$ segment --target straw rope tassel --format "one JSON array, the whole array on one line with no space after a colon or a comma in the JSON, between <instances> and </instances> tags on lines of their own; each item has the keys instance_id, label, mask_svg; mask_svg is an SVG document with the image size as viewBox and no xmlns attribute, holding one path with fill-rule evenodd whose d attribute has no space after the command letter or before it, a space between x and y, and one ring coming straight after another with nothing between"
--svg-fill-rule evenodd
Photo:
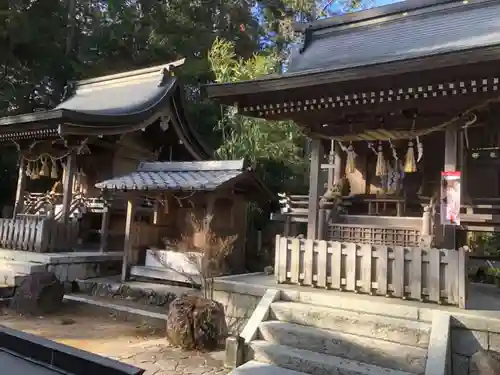
<instances>
[{"instance_id":1,"label":"straw rope tassel","mask_svg":"<svg viewBox=\"0 0 500 375\"><path fill-rule=\"evenodd\" d=\"M410 140L408 146L408 148L405 160L404 168L404 172L407 173L412 173L416 172L416 163L414 149L412 140Z\"/></svg>"},{"instance_id":2,"label":"straw rope tassel","mask_svg":"<svg viewBox=\"0 0 500 375\"><path fill-rule=\"evenodd\" d=\"M382 144L379 144L378 149L377 155L376 170L375 174L379 177L387 175L387 168L384 157Z\"/></svg>"},{"instance_id":3,"label":"straw rope tassel","mask_svg":"<svg viewBox=\"0 0 500 375\"><path fill-rule=\"evenodd\" d=\"M347 149L346 168L346 174L354 173L356 169L355 164L355 153L352 144L350 144Z\"/></svg>"},{"instance_id":4,"label":"straw rope tassel","mask_svg":"<svg viewBox=\"0 0 500 375\"><path fill-rule=\"evenodd\" d=\"M49 176L49 171L48 162L46 158L42 158L41 161L41 166L39 174L41 176Z\"/></svg>"},{"instance_id":5,"label":"straw rope tassel","mask_svg":"<svg viewBox=\"0 0 500 375\"><path fill-rule=\"evenodd\" d=\"M50 176L53 179L58 179L57 164L55 159L52 159L51 171Z\"/></svg>"}]
</instances>

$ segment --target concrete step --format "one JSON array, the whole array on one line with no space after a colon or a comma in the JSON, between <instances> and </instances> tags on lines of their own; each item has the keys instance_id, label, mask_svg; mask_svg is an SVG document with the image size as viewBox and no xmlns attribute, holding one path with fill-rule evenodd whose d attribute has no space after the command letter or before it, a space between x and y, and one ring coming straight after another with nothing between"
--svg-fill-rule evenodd
<instances>
[{"instance_id":1,"label":"concrete step","mask_svg":"<svg viewBox=\"0 0 500 375\"><path fill-rule=\"evenodd\" d=\"M286 369L267 363L263 363L255 361L249 361L232 371L229 375L305 375L305 373L300 372Z\"/></svg>"},{"instance_id":2,"label":"concrete step","mask_svg":"<svg viewBox=\"0 0 500 375\"><path fill-rule=\"evenodd\" d=\"M18 274L25 275L30 274L36 272L41 272L46 271L47 267L43 264L29 262L27 261L5 260L0 260L0 272L3 270L9 270L13 271Z\"/></svg>"},{"instance_id":3,"label":"concrete step","mask_svg":"<svg viewBox=\"0 0 500 375\"><path fill-rule=\"evenodd\" d=\"M384 368L379 366L371 365L362 362L350 360L314 352L271 343L264 341L254 341L249 344L253 352L253 359L258 362L269 363L286 369L298 371L313 375L415 375L408 372Z\"/></svg>"},{"instance_id":4,"label":"concrete step","mask_svg":"<svg viewBox=\"0 0 500 375\"><path fill-rule=\"evenodd\" d=\"M388 341L327 330L278 321L266 321L259 326L260 333L267 342L339 357L351 360L363 359L363 362L383 367L417 374L424 373L427 355L427 350L421 348L399 344Z\"/></svg>"},{"instance_id":5,"label":"concrete step","mask_svg":"<svg viewBox=\"0 0 500 375\"><path fill-rule=\"evenodd\" d=\"M384 316L318 306L294 302L276 302L271 305L272 317L281 321L319 328L366 337L389 341L402 344L419 347L425 349L428 347L430 331L430 324L403 319L386 317Z\"/></svg>"}]
</instances>

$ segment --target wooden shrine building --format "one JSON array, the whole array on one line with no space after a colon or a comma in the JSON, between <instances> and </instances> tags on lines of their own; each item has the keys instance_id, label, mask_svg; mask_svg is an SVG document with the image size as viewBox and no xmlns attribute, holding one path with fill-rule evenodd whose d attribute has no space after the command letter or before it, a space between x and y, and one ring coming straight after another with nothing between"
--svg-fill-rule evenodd
<instances>
[{"instance_id":1,"label":"wooden shrine building","mask_svg":"<svg viewBox=\"0 0 500 375\"><path fill-rule=\"evenodd\" d=\"M192 259L184 259L186 254L198 253L210 256L211 252L226 251L223 264L218 266L218 272L241 273L245 271L247 257L255 256L255 249L251 249L247 255L247 238L250 227L248 221L249 203L253 202L262 205L274 199L272 195L255 173L243 159L224 161L157 162L145 162L140 164L136 171L97 183L96 187L106 193L124 197L128 201L127 209L122 277L123 282L130 276L139 278L158 279L180 282L197 283L199 269L194 269L188 278L188 269L193 268ZM152 220L139 220L137 213L137 204L145 197L154 202L154 215Z\"/></svg>"},{"instance_id":2,"label":"wooden shrine building","mask_svg":"<svg viewBox=\"0 0 500 375\"><path fill-rule=\"evenodd\" d=\"M288 223L307 222L307 240L283 236L277 240L275 271L278 281L335 288L464 305L466 296L465 255L461 249L461 231L499 231L500 175L498 171L500 136L497 124L499 115L500 31L496 28L500 12L500 2L491 0L463 1L408 0L404 2L296 26L303 36L303 43L291 56L285 74L267 76L251 81L211 85L207 87L209 96L227 105L234 105L242 115L271 120L293 120L303 128L312 140L309 196L305 197L287 195L281 198L284 208L282 218ZM439 215L441 201L439 195L442 171L461 171L461 226L441 226Z\"/></svg>"},{"instance_id":3,"label":"wooden shrine building","mask_svg":"<svg viewBox=\"0 0 500 375\"><path fill-rule=\"evenodd\" d=\"M182 87L174 74L175 69L183 65L184 60L154 67L75 82L67 86L67 94L62 103L53 109L15 116L0 118L0 142L3 147L16 147L19 157L19 175L13 217L0 219L0 246L4 248L42 252L73 250L77 245L90 246L95 234L109 233L109 237L100 235L94 243L103 250L112 247L122 250L125 224L126 202L118 199L107 201L102 199L100 190L94 187L97 182L136 170L140 162L163 160L175 161L206 160L211 155L188 122L184 112ZM152 211L151 204L142 204L142 209Z\"/></svg>"}]
</instances>

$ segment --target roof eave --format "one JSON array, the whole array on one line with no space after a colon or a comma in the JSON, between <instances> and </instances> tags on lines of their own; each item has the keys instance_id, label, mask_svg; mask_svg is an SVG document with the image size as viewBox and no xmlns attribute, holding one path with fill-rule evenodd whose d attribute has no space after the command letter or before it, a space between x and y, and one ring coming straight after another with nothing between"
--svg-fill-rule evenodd
<instances>
[{"instance_id":1,"label":"roof eave","mask_svg":"<svg viewBox=\"0 0 500 375\"><path fill-rule=\"evenodd\" d=\"M250 81L243 81L231 83L213 84L206 86L208 98L217 99L223 104L232 105L236 102L238 96L313 86L319 84L345 82L385 76L392 76L407 73L414 73L442 68L499 60L500 52L500 44L491 46L481 47L467 50L403 60L356 67L339 70L328 70L320 69L303 71L294 73L284 74L278 77L261 78Z\"/></svg>"}]
</instances>

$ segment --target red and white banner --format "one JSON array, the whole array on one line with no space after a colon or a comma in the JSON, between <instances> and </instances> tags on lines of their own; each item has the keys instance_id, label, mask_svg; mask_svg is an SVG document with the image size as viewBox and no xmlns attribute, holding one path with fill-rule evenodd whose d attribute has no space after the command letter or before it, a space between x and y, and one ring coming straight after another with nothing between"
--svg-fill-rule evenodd
<instances>
[{"instance_id":1,"label":"red and white banner","mask_svg":"<svg viewBox=\"0 0 500 375\"><path fill-rule=\"evenodd\" d=\"M461 171L450 171L448 172L441 172L441 208L440 213L442 225L460 225L460 216L461 194Z\"/></svg>"}]
</instances>

